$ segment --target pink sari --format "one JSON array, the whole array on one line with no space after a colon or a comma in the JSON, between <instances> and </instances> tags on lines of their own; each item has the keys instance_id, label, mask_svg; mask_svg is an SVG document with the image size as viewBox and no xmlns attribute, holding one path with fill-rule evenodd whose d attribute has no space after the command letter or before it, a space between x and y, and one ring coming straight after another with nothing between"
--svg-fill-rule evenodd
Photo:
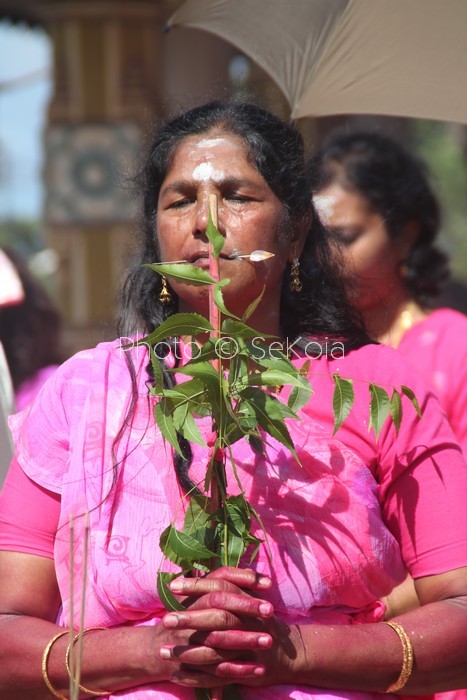
<instances>
[{"instance_id":1,"label":"pink sari","mask_svg":"<svg viewBox=\"0 0 467 700\"><path fill-rule=\"evenodd\" d=\"M84 626L155 625L165 613L156 589L157 570L177 570L160 555L159 533L172 521L181 522L185 505L173 472L172 454L153 422L151 399L147 398L145 367L148 359L141 349L133 353L140 396L135 413L116 450L117 478L113 489L112 451L114 439L125 419L129 403L129 376L124 357L118 348L105 344L77 356L74 373L67 378L66 392L60 398L65 410L67 436L55 441L63 445L63 456L48 464L47 478L30 462L29 475L47 487L62 492L61 520L55 547L56 568L63 604L58 624L69 625L69 518L75 516L74 625L78 627L82 576L83 512L90 511L90 551ZM291 420L287 423L303 466L299 467L282 444L268 438L267 458L260 457L244 440L233 447L237 469L246 497L262 518L270 547L262 546L253 566L273 579L270 599L279 618L291 623L357 624L382 620L385 611L380 599L406 576L398 545L382 520L375 479L362 461L337 439L330 439L322 427L303 414L301 421ZM240 690L244 700L334 698L361 699L375 697L368 693L327 691L306 686L278 686ZM114 694L127 700L193 699L193 691L166 682ZM196 445L190 474L194 481L203 481L208 451ZM26 438L22 432L18 436L18 449L23 458L34 445L33 437ZM204 434L210 431L209 419L201 419L198 424ZM234 479L229 473L229 493L239 492ZM91 365L92 377L82 380ZM41 431L38 414L34 425ZM255 534L263 536L259 526Z\"/></svg>"}]
</instances>

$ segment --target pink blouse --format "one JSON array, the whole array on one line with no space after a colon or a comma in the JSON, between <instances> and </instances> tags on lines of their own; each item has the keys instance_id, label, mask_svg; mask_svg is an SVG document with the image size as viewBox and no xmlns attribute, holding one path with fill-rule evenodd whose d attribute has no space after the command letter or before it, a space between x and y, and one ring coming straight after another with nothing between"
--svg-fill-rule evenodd
<instances>
[{"instance_id":1,"label":"pink blouse","mask_svg":"<svg viewBox=\"0 0 467 700\"><path fill-rule=\"evenodd\" d=\"M405 358L413 364L438 397L456 436L467 457L467 316L453 310L445 308L433 312L423 320L416 324L405 333L398 348Z\"/></svg>"}]
</instances>

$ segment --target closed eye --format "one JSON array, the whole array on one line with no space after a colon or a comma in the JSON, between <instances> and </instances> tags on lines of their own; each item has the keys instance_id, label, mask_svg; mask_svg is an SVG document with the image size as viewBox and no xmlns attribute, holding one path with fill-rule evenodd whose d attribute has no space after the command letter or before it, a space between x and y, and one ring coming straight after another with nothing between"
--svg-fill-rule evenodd
<instances>
[{"instance_id":1,"label":"closed eye","mask_svg":"<svg viewBox=\"0 0 467 700\"><path fill-rule=\"evenodd\" d=\"M184 198L182 199L176 200L168 205L168 208L173 209L179 209L185 207L194 202L194 199Z\"/></svg>"},{"instance_id":2,"label":"closed eye","mask_svg":"<svg viewBox=\"0 0 467 700\"><path fill-rule=\"evenodd\" d=\"M225 199L233 201L242 202L248 202L253 200L253 198L249 196L245 195L235 194L229 194L224 196Z\"/></svg>"},{"instance_id":3,"label":"closed eye","mask_svg":"<svg viewBox=\"0 0 467 700\"><path fill-rule=\"evenodd\" d=\"M349 245L356 241L362 233L362 229L358 229L339 227L327 227L327 230L331 237L338 242L344 245Z\"/></svg>"}]
</instances>

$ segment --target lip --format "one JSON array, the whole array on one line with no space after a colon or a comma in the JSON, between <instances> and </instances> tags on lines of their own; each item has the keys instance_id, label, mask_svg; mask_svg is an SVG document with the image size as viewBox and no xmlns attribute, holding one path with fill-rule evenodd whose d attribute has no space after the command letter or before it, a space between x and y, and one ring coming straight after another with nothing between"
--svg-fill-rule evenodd
<instances>
[{"instance_id":1,"label":"lip","mask_svg":"<svg viewBox=\"0 0 467 700\"><path fill-rule=\"evenodd\" d=\"M195 263L209 258L209 255L207 250L203 250L201 251L197 251L191 254L186 256L181 256L184 257L189 263L193 264Z\"/></svg>"},{"instance_id":2,"label":"lip","mask_svg":"<svg viewBox=\"0 0 467 700\"><path fill-rule=\"evenodd\" d=\"M198 251L184 257L190 263L197 266L204 267L205 263L209 264L209 255L208 251L204 250L202 251ZM226 253L221 253L219 257L226 260L234 260L235 256L224 254Z\"/></svg>"}]
</instances>

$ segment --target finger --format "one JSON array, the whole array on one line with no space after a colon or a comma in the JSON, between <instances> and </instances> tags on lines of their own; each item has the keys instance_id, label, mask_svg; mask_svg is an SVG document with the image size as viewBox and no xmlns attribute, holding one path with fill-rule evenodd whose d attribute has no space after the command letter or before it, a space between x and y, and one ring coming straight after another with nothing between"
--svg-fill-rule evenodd
<instances>
[{"instance_id":1,"label":"finger","mask_svg":"<svg viewBox=\"0 0 467 700\"><path fill-rule=\"evenodd\" d=\"M188 611L212 608L224 609L244 615L259 618L269 618L273 615L274 611L272 604L268 601L248 595L224 590L211 590L212 586L212 582L206 582L206 592L191 604ZM201 592L201 586L198 591Z\"/></svg>"},{"instance_id":2,"label":"finger","mask_svg":"<svg viewBox=\"0 0 467 700\"><path fill-rule=\"evenodd\" d=\"M248 591L244 591L237 585L224 579L211 579L207 577L202 577L185 579L181 578L173 581L168 585L174 594L195 600L196 598L211 592L218 591L231 592L240 595L247 596L252 594Z\"/></svg>"},{"instance_id":3,"label":"finger","mask_svg":"<svg viewBox=\"0 0 467 700\"><path fill-rule=\"evenodd\" d=\"M250 678L256 678L265 675L265 667L254 664L243 663L233 664L230 662L225 662L221 664L212 666L208 674L207 670L201 672L194 670L182 668L171 676L170 680L176 684L192 687L206 687L211 688L229 684L234 680L239 681Z\"/></svg>"},{"instance_id":4,"label":"finger","mask_svg":"<svg viewBox=\"0 0 467 700\"><path fill-rule=\"evenodd\" d=\"M200 645L212 647L218 649L251 651L269 649L273 643L273 637L267 633L243 630L227 630L225 631L216 631L191 634L190 641L190 645Z\"/></svg>"},{"instance_id":5,"label":"finger","mask_svg":"<svg viewBox=\"0 0 467 700\"><path fill-rule=\"evenodd\" d=\"M204 609L199 611L173 612L169 613L162 618L161 622L166 629L189 629L205 631L236 629L242 628L242 624L239 618L230 611L221 609Z\"/></svg>"},{"instance_id":6,"label":"finger","mask_svg":"<svg viewBox=\"0 0 467 700\"><path fill-rule=\"evenodd\" d=\"M188 579L178 578L171 582L170 587L173 593L178 593L183 592L188 589L190 593L195 593L198 586L203 584L207 581L216 581L220 584L233 584L241 588L256 591L270 590L272 582L270 578L257 573L251 569L241 569L234 567L221 567L203 577ZM187 583L187 589L183 588L185 583Z\"/></svg>"},{"instance_id":7,"label":"finger","mask_svg":"<svg viewBox=\"0 0 467 700\"><path fill-rule=\"evenodd\" d=\"M239 586L239 587L254 590L268 590L271 588L272 582L270 578L255 571L248 568L229 567L221 567L207 574L206 578L213 579L224 579Z\"/></svg>"},{"instance_id":8,"label":"finger","mask_svg":"<svg viewBox=\"0 0 467 700\"><path fill-rule=\"evenodd\" d=\"M254 662L236 661L224 661L212 667L210 671L216 678L229 679L232 681L238 681L247 678L264 676L265 672L265 666Z\"/></svg>"},{"instance_id":9,"label":"finger","mask_svg":"<svg viewBox=\"0 0 467 700\"><path fill-rule=\"evenodd\" d=\"M164 660L177 660L184 664L208 666L235 659L239 651L220 651L207 646L165 645L159 651L160 658Z\"/></svg>"},{"instance_id":10,"label":"finger","mask_svg":"<svg viewBox=\"0 0 467 700\"><path fill-rule=\"evenodd\" d=\"M199 598L186 611L172 612L163 617L165 628L172 628L180 627L182 623L187 623L189 627L191 616L201 612L214 614L216 612L232 613L246 617L258 619L264 618L265 619L272 617L274 611L272 604L266 601L248 596L246 597L230 593L220 592L213 592ZM216 629L215 622L210 629ZM192 619L196 620L197 616Z\"/></svg>"}]
</instances>

